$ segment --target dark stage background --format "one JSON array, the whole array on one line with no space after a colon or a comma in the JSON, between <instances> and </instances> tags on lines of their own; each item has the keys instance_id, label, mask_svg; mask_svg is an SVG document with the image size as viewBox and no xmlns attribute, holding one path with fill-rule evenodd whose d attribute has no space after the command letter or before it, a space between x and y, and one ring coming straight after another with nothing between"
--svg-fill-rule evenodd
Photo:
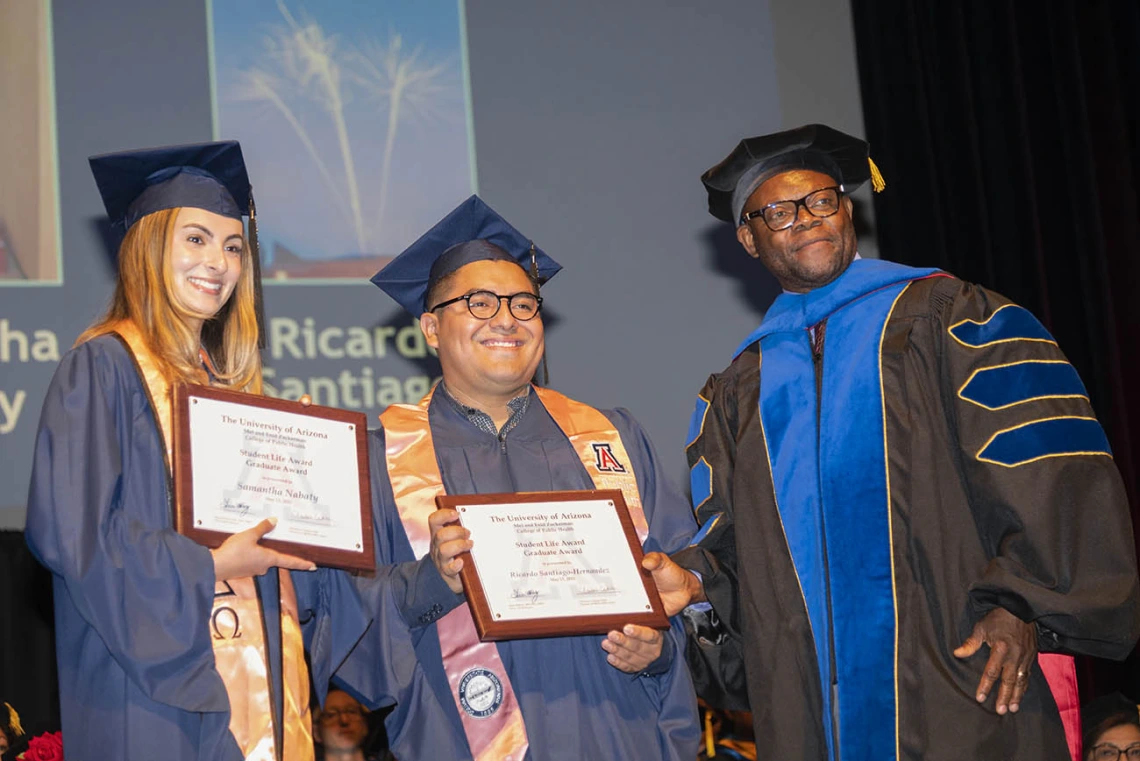
<instances>
[{"instance_id":1,"label":"dark stage background","mask_svg":"<svg viewBox=\"0 0 1140 761\"><path fill-rule=\"evenodd\" d=\"M1140 301L1135 290L1140 274L1140 4L1132 0L1066 0L930 3L919 0L852 0L867 136L890 187L874 199L882 257L904 263L939 267L1003 293L1039 316L1079 371L1106 432L1130 496L1137 526L1140 432ZM1081 671L1083 696L1119 689L1140 701L1140 659L1135 651L1125 665L1088 660Z\"/></svg>"}]
</instances>

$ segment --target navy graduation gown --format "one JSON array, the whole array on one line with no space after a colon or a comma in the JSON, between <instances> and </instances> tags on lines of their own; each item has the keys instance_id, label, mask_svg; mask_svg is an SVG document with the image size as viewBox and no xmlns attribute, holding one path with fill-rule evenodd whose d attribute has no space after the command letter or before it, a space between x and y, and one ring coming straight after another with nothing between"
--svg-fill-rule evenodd
<instances>
[{"instance_id":1,"label":"navy graduation gown","mask_svg":"<svg viewBox=\"0 0 1140 761\"><path fill-rule=\"evenodd\" d=\"M215 668L209 621L214 597L215 577L209 550L174 532L164 444L145 386L124 343L109 334L81 344L64 355L47 391L35 447L26 532L29 548L52 571L63 733L68 761L103 759L186 761L194 759L239 760L243 757L229 729L229 703L224 683ZM325 669L343 659L351 645L367 625L351 587L338 572L324 570L296 577L300 618L328 630L332 606L340 616L339 637L325 636L312 658ZM280 611L276 573L256 578L265 616L274 624ZM271 625L266 649L280 707L280 641Z\"/></svg>"},{"instance_id":2,"label":"navy graduation gown","mask_svg":"<svg viewBox=\"0 0 1140 761\"><path fill-rule=\"evenodd\" d=\"M527 758L533 761L567 761L621 759L688 761L696 756L699 732L693 687L683 658L684 628L676 619L666 637L666 648L652 675L628 675L607 664L599 635L497 643L522 711L530 742ZM398 514L386 472L383 429L371 432L370 451L378 562L378 578L363 585L366 599L382 589L397 601L395 614L377 616L377 624L337 675L372 704L398 703L386 722L393 753L402 760L471 759L470 753L442 663L435 621L463 601L449 590L427 556L416 562ZM475 427L438 392L428 412L437 458L446 491L452 494L588 489L594 486L569 442L535 395L520 423L502 440ZM684 546L696 527L685 499L666 482L644 431L624 410L604 411L617 429L633 463L649 529L645 550L673 551ZM395 653L396 663L376 664L379 652Z\"/></svg>"}]
</instances>

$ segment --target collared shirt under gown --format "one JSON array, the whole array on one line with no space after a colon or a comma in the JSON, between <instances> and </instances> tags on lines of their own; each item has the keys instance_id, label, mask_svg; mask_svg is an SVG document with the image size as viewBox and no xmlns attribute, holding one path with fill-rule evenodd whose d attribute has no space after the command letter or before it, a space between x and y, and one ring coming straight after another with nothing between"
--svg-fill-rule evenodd
<instances>
[{"instance_id":1,"label":"collared shirt under gown","mask_svg":"<svg viewBox=\"0 0 1140 761\"><path fill-rule=\"evenodd\" d=\"M499 651L521 707L530 740L527 758L533 761L690 760L697 754L699 731L693 686L683 657L684 627L675 619L666 635L663 656L642 675L625 674L607 663L601 635L500 642ZM371 703L398 703L386 723L393 753L402 760L471 759L455 702L449 691L435 621L463 601L450 591L427 556L416 562L400 520L386 473L383 430L374 430L369 437L379 578L362 586L366 599L383 587L395 597L401 612L397 620L379 620L337 676ZM475 426L440 393L436 393L429 409L429 421L444 485L449 494L590 489L594 487L576 452L535 394L517 425L501 439ZM649 530L645 549L671 551L684 547L695 527L687 501L666 480L644 432L626 411L603 411L613 422L633 462ZM403 660L402 664L375 666L385 656ZM402 670L398 685L390 683L392 670Z\"/></svg>"}]
</instances>

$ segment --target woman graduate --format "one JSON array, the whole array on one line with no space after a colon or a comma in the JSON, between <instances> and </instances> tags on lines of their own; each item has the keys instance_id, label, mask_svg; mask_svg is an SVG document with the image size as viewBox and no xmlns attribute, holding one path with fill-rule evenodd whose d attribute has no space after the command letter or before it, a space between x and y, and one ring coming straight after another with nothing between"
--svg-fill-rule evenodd
<instances>
[{"instance_id":1,"label":"woman graduate","mask_svg":"<svg viewBox=\"0 0 1140 761\"><path fill-rule=\"evenodd\" d=\"M273 551L257 541L274 526L268 519L210 551L172 529L171 446L171 387L179 381L214 384L257 394L261 388L259 337L260 277L257 255L243 234L242 215L254 216L250 187L239 144L222 142L103 155L89 160L111 222L124 230L115 292L107 314L86 330L63 358L47 392L35 446L26 534L32 552L52 571L63 731L68 761L99 759L183 761L189 759L309 761L313 757L300 620L321 619L322 613L302 605L300 617L291 575L271 568L312 570L312 563ZM298 586L317 589L316 574L298 574ZM337 663L356 639L340 637ZM355 621L337 630L363 632L363 622Z\"/></svg>"}]
</instances>

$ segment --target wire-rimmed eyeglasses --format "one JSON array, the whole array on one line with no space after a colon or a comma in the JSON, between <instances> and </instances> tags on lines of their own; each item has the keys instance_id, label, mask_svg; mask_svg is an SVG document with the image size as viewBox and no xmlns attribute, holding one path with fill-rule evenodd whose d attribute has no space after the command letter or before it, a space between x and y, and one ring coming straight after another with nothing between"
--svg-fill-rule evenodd
<instances>
[{"instance_id":1,"label":"wire-rimmed eyeglasses","mask_svg":"<svg viewBox=\"0 0 1140 761\"><path fill-rule=\"evenodd\" d=\"M522 292L509 295L500 295L493 292L480 290L442 302L427 310L432 312L460 301L466 301L468 309L472 316L481 320L489 320L499 313L503 299L507 301L510 314L518 321L528 321L537 316L541 310L542 298L532 293Z\"/></svg>"},{"instance_id":2,"label":"wire-rimmed eyeglasses","mask_svg":"<svg viewBox=\"0 0 1140 761\"><path fill-rule=\"evenodd\" d=\"M760 216L771 231L775 232L787 229L794 225L798 215L798 207L803 206L811 216L823 218L834 215L839 210L839 199L842 193L842 186L834 186L816 190L799 199L791 199L770 203L759 209L742 213L741 224Z\"/></svg>"}]
</instances>

